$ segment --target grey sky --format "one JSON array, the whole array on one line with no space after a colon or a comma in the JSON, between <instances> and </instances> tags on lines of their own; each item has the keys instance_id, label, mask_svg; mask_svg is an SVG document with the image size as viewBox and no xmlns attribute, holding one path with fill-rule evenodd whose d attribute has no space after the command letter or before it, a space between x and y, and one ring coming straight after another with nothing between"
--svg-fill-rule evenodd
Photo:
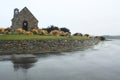
<instances>
[{"instance_id":1,"label":"grey sky","mask_svg":"<svg viewBox=\"0 0 120 80\"><path fill-rule=\"evenodd\" d=\"M0 27L9 27L11 24L11 20L13 16L13 9L15 8L19 8L20 10L26 6L34 15L39 21L39 28L47 27L48 26L53 24L54 25L60 27L66 27L70 29L72 33L79 32L83 33L83 34L87 33L93 35L102 35L106 34L115 35L120 35L120 0L1 0L0 5L0 11L1 9L0 16Z\"/></svg>"}]
</instances>

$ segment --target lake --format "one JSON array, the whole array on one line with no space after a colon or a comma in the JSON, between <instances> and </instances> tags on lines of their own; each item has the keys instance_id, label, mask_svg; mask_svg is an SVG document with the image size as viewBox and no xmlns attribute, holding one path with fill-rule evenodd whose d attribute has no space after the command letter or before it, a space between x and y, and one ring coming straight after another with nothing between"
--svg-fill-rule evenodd
<instances>
[{"instance_id":1,"label":"lake","mask_svg":"<svg viewBox=\"0 0 120 80\"><path fill-rule=\"evenodd\" d=\"M0 58L0 80L120 80L120 40L114 39L115 40L102 42L95 46L85 50L69 52L55 53L50 54L32 55L35 57L29 58L23 58L22 61L15 58L13 60L13 56L9 55L1 55Z\"/></svg>"}]
</instances>

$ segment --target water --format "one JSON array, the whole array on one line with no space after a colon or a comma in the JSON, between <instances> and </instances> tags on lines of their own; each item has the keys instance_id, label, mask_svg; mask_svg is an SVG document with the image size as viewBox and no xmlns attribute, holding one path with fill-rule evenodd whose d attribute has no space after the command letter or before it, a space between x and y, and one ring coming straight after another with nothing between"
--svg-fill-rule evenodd
<instances>
[{"instance_id":1,"label":"water","mask_svg":"<svg viewBox=\"0 0 120 80\"><path fill-rule=\"evenodd\" d=\"M54 54L38 55L29 62L29 59L26 59L21 62L18 62L12 59L11 61L11 57L8 55L9 56L1 56L0 67L0 80L120 80L120 40L111 40L113 41L108 41L100 43L100 44L95 46L95 47L85 50L81 51L68 52L60 53L56 55ZM4 59L2 58L4 57Z\"/></svg>"}]
</instances>

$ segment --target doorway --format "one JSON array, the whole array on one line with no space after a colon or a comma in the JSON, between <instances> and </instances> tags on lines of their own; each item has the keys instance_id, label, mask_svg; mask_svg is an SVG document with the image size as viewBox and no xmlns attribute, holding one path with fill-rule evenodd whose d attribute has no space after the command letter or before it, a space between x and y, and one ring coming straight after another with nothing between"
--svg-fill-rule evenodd
<instances>
[{"instance_id":1,"label":"doorway","mask_svg":"<svg viewBox=\"0 0 120 80\"><path fill-rule=\"evenodd\" d=\"M23 21L23 28L22 26L23 30L29 31L28 30L28 22L27 21Z\"/></svg>"}]
</instances>

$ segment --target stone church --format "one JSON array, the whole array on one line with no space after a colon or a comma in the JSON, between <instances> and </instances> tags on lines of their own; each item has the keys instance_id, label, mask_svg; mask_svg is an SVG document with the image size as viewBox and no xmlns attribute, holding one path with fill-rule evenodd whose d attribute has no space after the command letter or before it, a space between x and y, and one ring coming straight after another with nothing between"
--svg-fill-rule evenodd
<instances>
[{"instance_id":1,"label":"stone church","mask_svg":"<svg viewBox=\"0 0 120 80\"><path fill-rule=\"evenodd\" d=\"M34 16L29 10L27 7L24 7L19 13L19 9L15 8L17 9L14 9L14 15L12 20L12 24L11 28L15 29L20 28L25 29L23 30L29 31L33 29L38 29L38 21Z\"/></svg>"}]
</instances>

